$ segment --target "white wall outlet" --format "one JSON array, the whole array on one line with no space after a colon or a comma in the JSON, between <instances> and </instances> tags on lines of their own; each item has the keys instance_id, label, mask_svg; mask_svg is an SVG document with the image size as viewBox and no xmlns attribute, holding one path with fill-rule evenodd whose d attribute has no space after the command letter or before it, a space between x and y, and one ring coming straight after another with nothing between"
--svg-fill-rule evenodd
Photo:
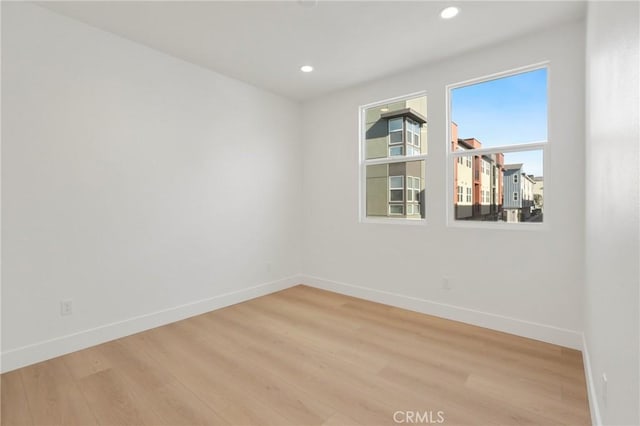
<instances>
[{"instance_id":1,"label":"white wall outlet","mask_svg":"<svg viewBox=\"0 0 640 426\"><path fill-rule=\"evenodd\" d=\"M71 315L73 311L72 300L64 300L60 302L60 313L62 316Z\"/></svg>"},{"instance_id":2,"label":"white wall outlet","mask_svg":"<svg viewBox=\"0 0 640 426\"><path fill-rule=\"evenodd\" d=\"M451 283L449 278L447 277L443 277L442 280L442 285L441 283L442 289L449 291L447 290L451 290Z\"/></svg>"},{"instance_id":3,"label":"white wall outlet","mask_svg":"<svg viewBox=\"0 0 640 426\"><path fill-rule=\"evenodd\" d=\"M272 262L269 261L265 263L266 272L269 273L273 272L272 271Z\"/></svg>"},{"instance_id":4,"label":"white wall outlet","mask_svg":"<svg viewBox=\"0 0 640 426\"><path fill-rule=\"evenodd\" d=\"M607 404L607 400L608 396L607 397L608 379L606 373L602 373L602 389L601 396L603 404L606 408Z\"/></svg>"}]
</instances>

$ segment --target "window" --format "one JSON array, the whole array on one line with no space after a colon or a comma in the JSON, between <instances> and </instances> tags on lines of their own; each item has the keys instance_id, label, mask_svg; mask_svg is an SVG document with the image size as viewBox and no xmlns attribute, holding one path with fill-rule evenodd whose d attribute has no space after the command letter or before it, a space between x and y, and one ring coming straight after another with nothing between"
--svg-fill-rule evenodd
<instances>
[{"instance_id":1,"label":"window","mask_svg":"<svg viewBox=\"0 0 640 426\"><path fill-rule=\"evenodd\" d=\"M463 202L463 188L462 186L458 186L457 189L457 198L458 202Z\"/></svg>"},{"instance_id":2,"label":"window","mask_svg":"<svg viewBox=\"0 0 640 426\"><path fill-rule=\"evenodd\" d=\"M407 155L418 155L421 153L420 148L420 125L416 122L408 118L405 120L406 132Z\"/></svg>"},{"instance_id":3,"label":"window","mask_svg":"<svg viewBox=\"0 0 640 426\"><path fill-rule=\"evenodd\" d=\"M401 202L404 200L403 193L404 195L403 176L390 176L389 179L389 202Z\"/></svg>"},{"instance_id":4,"label":"window","mask_svg":"<svg viewBox=\"0 0 640 426\"><path fill-rule=\"evenodd\" d=\"M457 140L449 140L447 144L449 172L447 177L448 187L456 189L455 196L448 199L448 223L452 224L464 221L480 221L484 224L494 222L530 222L543 223L543 211L533 206L542 205L542 191L538 189L544 179L544 159L547 146L547 85L548 65L542 64L448 86L449 120L449 136L457 135ZM465 179L471 184L466 196L466 203L480 207L471 209L462 205L458 188ZM473 167L471 172L464 170L463 163Z\"/></svg>"},{"instance_id":5,"label":"window","mask_svg":"<svg viewBox=\"0 0 640 426\"><path fill-rule=\"evenodd\" d=\"M404 213L404 205L402 204L390 204L389 207L389 214L392 215L403 215Z\"/></svg>"},{"instance_id":6,"label":"window","mask_svg":"<svg viewBox=\"0 0 640 426\"><path fill-rule=\"evenodd\" d=\"M388 120L389 136L389 145L398 144L403 144L403 118L396 118Z\"/></svg>"},{"instance_id":7,"label":"window","mask_svg":"<svg viewBox=\"0 0 640 426\"><path fill-rule=\"evenodd\" d=\"M407 179L407 201L412 202L419 202L420 184L420 178L408 176Z\"/></svg>"},{"instance_id":8,"label":"window","mask_svg":"<svg viewBox=\"0 0 640 426\"><path fill-rule=\"evenodd\" d=\"M360 216L363 220L371 218L422 219L425 211L422 194L425 186L425 174L427 146L426 129L426 96L422 94L388 100L360 107L361 132L360 141L360 177L361 181L360 206Z\"/></svg>"},{"instance_id":9,"label":"window","mask_svg":"<svg viewBox=\"0 0 640 426\"><path fill-rule=\"evenodd\" d=\"M389 149L389 156L400 156L404 155L404 147L402 146L390 146Z\"/></svg>"}]
</instances>

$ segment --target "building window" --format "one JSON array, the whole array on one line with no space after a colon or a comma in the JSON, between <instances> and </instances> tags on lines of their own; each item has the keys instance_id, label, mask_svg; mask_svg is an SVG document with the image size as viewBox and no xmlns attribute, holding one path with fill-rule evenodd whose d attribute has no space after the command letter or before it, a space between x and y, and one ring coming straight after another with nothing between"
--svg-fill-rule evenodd
<instances>
[{"instance_id":1,"label":"building window","mask_svg":"<svg viewBox=\"0 0 640 426\"><path fill-rule=\"evenodd\" d=\"M407 215L420 215L420 205L418 204L408 204L407 207Z\"/></svg>"},{"instance_id":2,"label":"building window","mask_svg":"<svg viewBox=\"0 0 640 426\"><path fill-rule=\"evenodd\" d=\"M389 149L389 156L403 156L404 154L404 147L402 146L390 146Z\"/></svg>"},{"instance_id":3,"label":"building window","mask_svg":"<svg viewBox=\"0 0 640 426\"><path fill-rule=\"evenodd\" d=\"M406 134L407 155L418 155L421 153L420 146L420 124L408 118L405 120Z\"/></svg>"},{"instance_id":4,"label":"building window","mask_svg":"<svg viewBox=\"0 0 640 426\"><path fill-rule=\"evenodd\" d=\"M404 182L403 176L389 176L389 202L400 202L404 201Z\"/></svg>"},{"instance_id":5,"label":"building window","mask_svg":"<svg viewBox=\"0 0 640 426\"><path fill-rule=\"evenodd\" d=\"M532 207L536 198L535 206L543 204L541 187L544 180L544 158L548 143L547 139L548 117L547 86L548 64L542 64L447 86L449 113L449 136L447 141L448 185L457 191L447 192L449 199L447 205L449 224L474 221L480 226L493 222L530 222L538 224L544 222L542 209ZM488 207L470 209L457 207L462 202L458 187L465 181L472 181L465 201L475 206L484 205ZM505 210L517 209L518 220L509 220ZM461 164L472 166L470 172ZM512 198L507 194L516 194Z\"/></svg>"},{"instance_id":6,"label":"building window","mask_svg":"<svg viewBox=\"0 0 640 426\"><path fill-rule=\"evenodd\" d=\"M421 194L425 187L425 170L427 154L426 120L426 96L422 94L392 99L360 107L361 132L360 141L360 174L361 178L360 209L361 220L372 218L390 218L423 219L425 210Z\"/></svg>"},{"instance_id":7,"label":"building window","mask_svg":"<svg viewBox=\"0 0 640 426\"><path fill-rule=\"evenodd\" d=\"M408 176L407 179L407 202L419 202L420 184L420 178L416 177Z\"/></svg>"},{"instance_id":8,"label":"building window","mask_svg":"<svg viewBox=\"0 0 640 426\"><path fill-rule=\"evenodd\" d=\"M402 204L390 204L389 207L389 214L392 215L404 215L404 205Z\"/></svg>"},{"instance_id":9,"label":"building window","mask_svg":"<svg viewBox=\"0 0 640 426\"><path fill-rule=\"evenodd\" d=\"M389 145L399 144L403 144L403 118L396 118L388 120L388 129Z\"/></svg>"}]
</instances>

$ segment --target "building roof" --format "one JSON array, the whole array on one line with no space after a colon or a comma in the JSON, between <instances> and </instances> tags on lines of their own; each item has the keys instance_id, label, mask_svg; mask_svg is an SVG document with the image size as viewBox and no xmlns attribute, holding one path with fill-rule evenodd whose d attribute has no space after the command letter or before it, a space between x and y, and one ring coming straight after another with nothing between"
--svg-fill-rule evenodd
<instances>
[{"instance_id":1,"label":"building roof","mask_svg":"<svg viewBox=\"0 0 640 426\"><path fill-rule=\"evenodd\" d=\"M467 140L458 138L458 146L460 146L464 147L464 150L470 150L475 149L475 148L471 142L471 140Z\"/></svg>"},{"instance_id":2,"label":"building roof","mask_svg":"<svg viewBox=\"0 0 640 426\"><path fill-rule=\"evenodd\" d=\"M480 148L482 147L482 143L478 140L474 138L470 138L460 139L459 137L458 142L459 145L464 145L466 148L471 149L475 149Z\"/></svg>"},{"instance_id":3,"label":"building roof","mask_svg":"<svg viewBox=\"0 0 640 426\"><path fill-rule=\"evenodd\" d=\"M522 169L523 163L517 163L515 164L506 164L503 166L504 170L515 170Z\"/></svg>"},{"instance_id":4,"label":"building roof","mask_svg":"<svg viewBox=\"0 0 640 426\"><path fill-rule=\"evenodd\" d=\"M390 111L381 115L381 117L386 119L398 117L403 116L407 116L416 121L422 124L426 123L427 121L426 117L412 108L406 108L397 110Z\"/></svg>"}]
</instances>

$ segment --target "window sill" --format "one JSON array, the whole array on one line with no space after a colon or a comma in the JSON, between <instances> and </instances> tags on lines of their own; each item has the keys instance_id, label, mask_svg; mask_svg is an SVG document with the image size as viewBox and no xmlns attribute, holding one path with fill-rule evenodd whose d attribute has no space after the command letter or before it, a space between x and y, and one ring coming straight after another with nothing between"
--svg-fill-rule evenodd
<instances>
[{"instance_id":1,"label":"window sill","mask_svg":"<svg viewBox=\"0 0 640 426\"><path fill-rule=\"evenodd\" d=\"M390 217L388 218L382 217L378 218L368 217L360 218L359 222L366 224L381 224L400 225L419 226L423 226L427 223L426 219L418 219L398 218L394 218Z\"/></svg>"},{"instance_id":2,"label":"window sill","mask_svg":"<svg viewBox=\"0 0 640 426\"><path fill-rule=\"evenodd\" d=\"M476 229L497 230L520 231L545 231L549 230L549 226L547 222L538 223L524 222L513 223L505 222L493 222L473 221L469 221L447 220L447 228Z\"/></svg>"}]
</instances>

